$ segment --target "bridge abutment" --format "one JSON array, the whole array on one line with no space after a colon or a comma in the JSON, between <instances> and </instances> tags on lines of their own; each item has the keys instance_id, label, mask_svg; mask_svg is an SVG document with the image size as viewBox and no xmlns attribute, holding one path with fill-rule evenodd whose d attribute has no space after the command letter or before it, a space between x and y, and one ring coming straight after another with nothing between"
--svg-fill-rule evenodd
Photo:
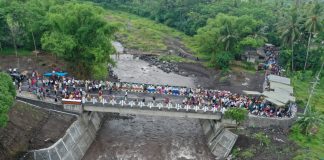
<instances>
[{"instance_id":1,"label":"bridge abutment","mask_svg":"<svg viewBox=\"0 0 324 160\"><path fill-rule=\"evenodd\" d=\"M100 127L102 120L104 116L103 113L93 112L84 113L69 127L64 136L51 146L47 148L36 150L29 151L26 157L31 160L81 160L84 155L94 140L96 136L96 134Z\"/></svg>"},{"instance_id":2,"label":"bridge abutment","mask_svg":"<svg viewBox=\"0 0 324 160\"><path fill-rule=\"evenodd\" d=\"M226 126L231 125L233 125L232 121L228 120L225 121L227 122L222 122L222 120L206 120L200 119L200 122L202 126L203 130L204 133L206 137L207 145L212 153L218 158L222 159L223 158L227 157L231 151L238 137L239 136L226 129Z\"/></svg>"}]
</instances>

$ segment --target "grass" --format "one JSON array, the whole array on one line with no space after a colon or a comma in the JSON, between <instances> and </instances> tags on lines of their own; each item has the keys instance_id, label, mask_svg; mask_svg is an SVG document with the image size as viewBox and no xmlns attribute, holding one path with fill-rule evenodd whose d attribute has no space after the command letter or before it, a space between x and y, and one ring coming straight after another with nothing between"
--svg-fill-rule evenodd
<instances>
[{"instance_id":1,"label":"grass","mask_svg":"<svg viewBox=\"0 0 324 160\"><path fill-rule=\"evenodd\" d=\"M165 61L175 63L183 62L188 63L194 63L196 62L191 60L175 55L160 55L159 58L160 61Z\"/></svg>"},{"instance_id":2,"label":"grass","mask_svg":"<svg viewBox=\"0 0 324 160\"><path fill-rule=\"evenodd\" d=\"M316 135L308 136L303 135L299 130L298 126L294 125L290 134L290 138L298 144L302 148L296 152L299 154L293 158L297 160L312 159L324 159L324 154L323 150L324 146L324 123L319 127L319 131ZM300 73L296 73L296 75L291 78L294 89L294 93L298 103L299 108L303 109L307 102L308 97L310 93L310 88L312 84L313 79L311 78L315 76L310 76L310 74ZM316 88L316 91L311 100L310 105L314 107L324 115L324 78L321 78L320 83Z\"/></svg>"},{"instance_id":3,"label":"grass","mask_svg":"<svg viewBox=\"0 0 324 160\"><path fill-rule=\"evenodd\" d=\"M296 99L298 103L298 107L303 108L306 104L310 91L309 91L312 84L311 82L313 81L312 78L300 78L297 76L291 78L292 80L292 84L294 88L294 92ZM316 108L316 109L324 114L324 78L321 78L321 80L319 84L317 85L315 93L311 100L310 104Z\"/></svg>"},{"instance_id":4,"label":"grass","mask_svg":"<svg viewBox=\"0 0 324 160\"><path fill-rule=\"evenodd\" d=\"M0 55L3 56L15 55L15 53L14 49L10 48L6 48L0 51ZM18 49L17 52L18 52L18 56L30 56L32 53L32 51L30 51L23 49Z\"/></svg>"},{"instance_id":5,"label":"grass","mask_svg":"<svg viewBox=\"0 0 324 160\"><path fill-rule=\"evenodd\" d=\"M231 70L238 72L245 72L249 73L253 75L256 74L255 64L247 62L239 61L232 61L230 65Z\"/></svg>"},{"instance_id":6,"label":"grass","mask_svg":"<svg viewBox=\"0 0 324 160\"><path fill-rule=\"evenodd\" d=\"M107 10L107 14L106 18L109 22L118 26L119 30L117 33L118 40L119 40L128 48L136 49L141 51L148 52L159 52L167 50L167 46L165 40L167 38L175 38L179 40L188 42L192 38L188 36L181 32L166 26L162 24L157 23L149 19L140 17L135 15L120 11L112 10Z\"/></svg>"},{"instance_id":7,"label":"grass","mask_svg":"<svg viewBox=\"0 0 324 160\"><path fill-rule=\"evenodd\" d=\"M293 159L298 160L302 160L307 159L311 160L316 159L324 159L324 154L323 150L324 146L324 125L322 124L319 129L318 133L316 135L306 136L301 133L300 133L299 129L297 125L292 126L292 130L289 136L289 138L297 143L297 144L302 148L297 151L298 155Z\"/></svg>"}]
</instances>

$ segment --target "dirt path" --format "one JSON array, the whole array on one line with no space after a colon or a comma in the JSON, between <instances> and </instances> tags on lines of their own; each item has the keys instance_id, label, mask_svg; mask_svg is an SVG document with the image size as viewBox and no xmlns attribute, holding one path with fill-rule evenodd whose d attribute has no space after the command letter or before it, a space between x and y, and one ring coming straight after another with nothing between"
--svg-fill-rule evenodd
<instances>
[{"instance_id":1,"label":"dirt path","mask_svg":"<svg viewBox=\"0 0 324 160\"><path fill-rule=\"evenodd\" d=\"M37 109L33 107L20 102L16 102L10 110L9 115L9 119L8 125L4 128L0 130L0 160L15 160L22 156L29 150L38 149L48 147L54 143L63 136L66 130L73 122L76 118L72 116L63 114L59 114L55 112L51 112L41 109Z\"/></svg>"},{"instance_id":2,"label":"dirt path","mask_svg":"<svg viewBox=\"0 0 324 160\"><path fill-rule=\"evenodd\" d=\"M171 37L167 37L166 39L165 37L165 43L167 47L169 53L171 50L171 54L174 54L179 56L185 58L192 60L196 60L196 56L186 47L185 46L179 39Z\"/></svg>"}]
</instances>

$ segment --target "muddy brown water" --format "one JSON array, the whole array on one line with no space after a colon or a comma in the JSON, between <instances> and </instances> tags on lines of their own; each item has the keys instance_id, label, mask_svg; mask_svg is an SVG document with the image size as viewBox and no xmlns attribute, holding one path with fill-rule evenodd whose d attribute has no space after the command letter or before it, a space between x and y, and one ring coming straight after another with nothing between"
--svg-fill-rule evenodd
<instances>
[{"instance_id":1,"label":"muddy brown water","mask_svg":"<svg viewBox=\"0 0 324 160\"><path fill-rule=\"evenodd\" d=\"M202 127L197 119L176 118L151 116L125 115L122 117L117 116L113 118L110 116L104 121L101 128L98 132L95 140L86 153L83 160L124 160L128 159L135 160L205 160L214 159L206 144L206 140L203 134ZM122 81L159 84L167 83L169 85L194 86L194 79L187 77L183 77L172 73L170 74L165 73L154 66L149 66L148 63L138 59L134 59L129 55L122 55L117 62L117 66L114 71Z\"/></svg>"}]
</instances>

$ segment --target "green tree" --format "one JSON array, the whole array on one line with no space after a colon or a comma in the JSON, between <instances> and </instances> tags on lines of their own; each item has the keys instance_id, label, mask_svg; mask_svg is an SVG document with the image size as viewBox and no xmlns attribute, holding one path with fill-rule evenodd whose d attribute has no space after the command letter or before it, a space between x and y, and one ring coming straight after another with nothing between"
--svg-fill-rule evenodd
<instances>
[{"instance_id":1,"label":"green tree","mask_svg":"<svg viewBox=\"0 0 324 160\"><path fill-rule=\"evenodd\" d=\"M251 36L249 36L244 38L239 42L241 43L239 43L241 47L246 49L246 48L250 50L253 49L263 46L265 43L265 39L257 37L256 38Z\"/></svg>"},{"instance_id":2,"label":"green tree","mask_svg":"<svg viewBox=\"0 0 324 160\"><path fill-rule=\"evenodd\" d=\"M291 69L293 72L294 68L294 47L295 43L298 39L299 38L301 33L300 29L301 25L300 22L300 18L296 9L293 9L287 16L283 17L282 18L280 23L279 24L279 30L281 33L281 38L285 46L291 46Z\"/></svg>"},{"instance_id":3,"label":"green tree","mask_svg":"<svg viewBox=\"0 0 324 160\"><path fill-rule=\"evenodd\" d=\"M225 118L229 118L235 120L236 124L238 125L246 119L248 115L248 111L244 108L230 108L230 109L226 111L224 116Z\"/></svg>"},{"instance_id":4,"label":"green tree","mask_svg":"<svg viewBox=\"0 0 324 160\"><path fill-rule=\"evenodd\" d=\"M14 49L17 60L17 68L19 68L20 67L18 54L17 47L16 38L17 40L17 35L19 31L19 26L18 22L17 22L13 19L12 15L7 15L6 19L7 23L7 24L9 27L10 32L12 40L12 42Z\"/></svg>"},{"instance_id":5,"label":"green tree","mask_svg":"<svg viewBox=\"0 0 324 160\"><path fill-rule=\"evenodd\" d=\"M319 3L317 3L319 2L315 3L314 7L312 8L310 17L308 18L305 24L305 27L309 33L309 35L307 47L306 58L304 66L304 70L306 70L310 47L313 35L314 35L318 32L322 30L322 26L320 22L320 17L324 15L321 15L322 11L322 9Z\"/></svg>"},{"instance_id":6,"label":"green tree","mask_svg":"<svg viewBox=\"0 0 324 160\"><path fill-rule=\"evenodd\" d=\"M0 127L5 127L7 123L8 119L8 115L9 110L13 103L15 99L16 93L15 87L12 82L11 76L3 72L0 72Z\"/></svg>"},{"instance_id":7,"label":"green tree","mask_svg":"<svg viewBox=\"0 0 324 160\"><path fill-rule=\"evenodd\" d=\"M223 50L226 51L232 51L239 39L239 36L235 29L235 25L237 18L237 17L223 14L219 14L216 18L216 22L217 22L220 29L220 35L218 38L219 45L220 43L223 47Z\"/></svg>"},{"instance_id":8,"label":"green tree","mask_svg":"<svg viewBox=\"0 0 324 160\"><path fill-rule=\"evenodd\" d=\"M227 69L229 66L230 62L233 58L231 54L232 53L226 52L222 52L217 54L216 53L215 59L215 63L213 64L216 64L219 68L223 69Z\"/></svg>"},{"instance_id":9,"label":"green tree","mask_svg":"<svg viewBox=\"0 0 324 160\"><path fill-rule=\"evenodd\" d=\"M71 66L74 70L78 71L77 76L81 78L88 78L92 76L92 78L101 79L106 78L108 63L112 61L109 55L113 53L114 50L111 44L111 38L116 29L116 28L108 23L103 17L104 10L101 8L88 3L81 3L69 2L65 4L53 6L47 15L49 30L41 37L42 48L46 50L50 51L69 62Z\"/></svg>"}]
</instances>

